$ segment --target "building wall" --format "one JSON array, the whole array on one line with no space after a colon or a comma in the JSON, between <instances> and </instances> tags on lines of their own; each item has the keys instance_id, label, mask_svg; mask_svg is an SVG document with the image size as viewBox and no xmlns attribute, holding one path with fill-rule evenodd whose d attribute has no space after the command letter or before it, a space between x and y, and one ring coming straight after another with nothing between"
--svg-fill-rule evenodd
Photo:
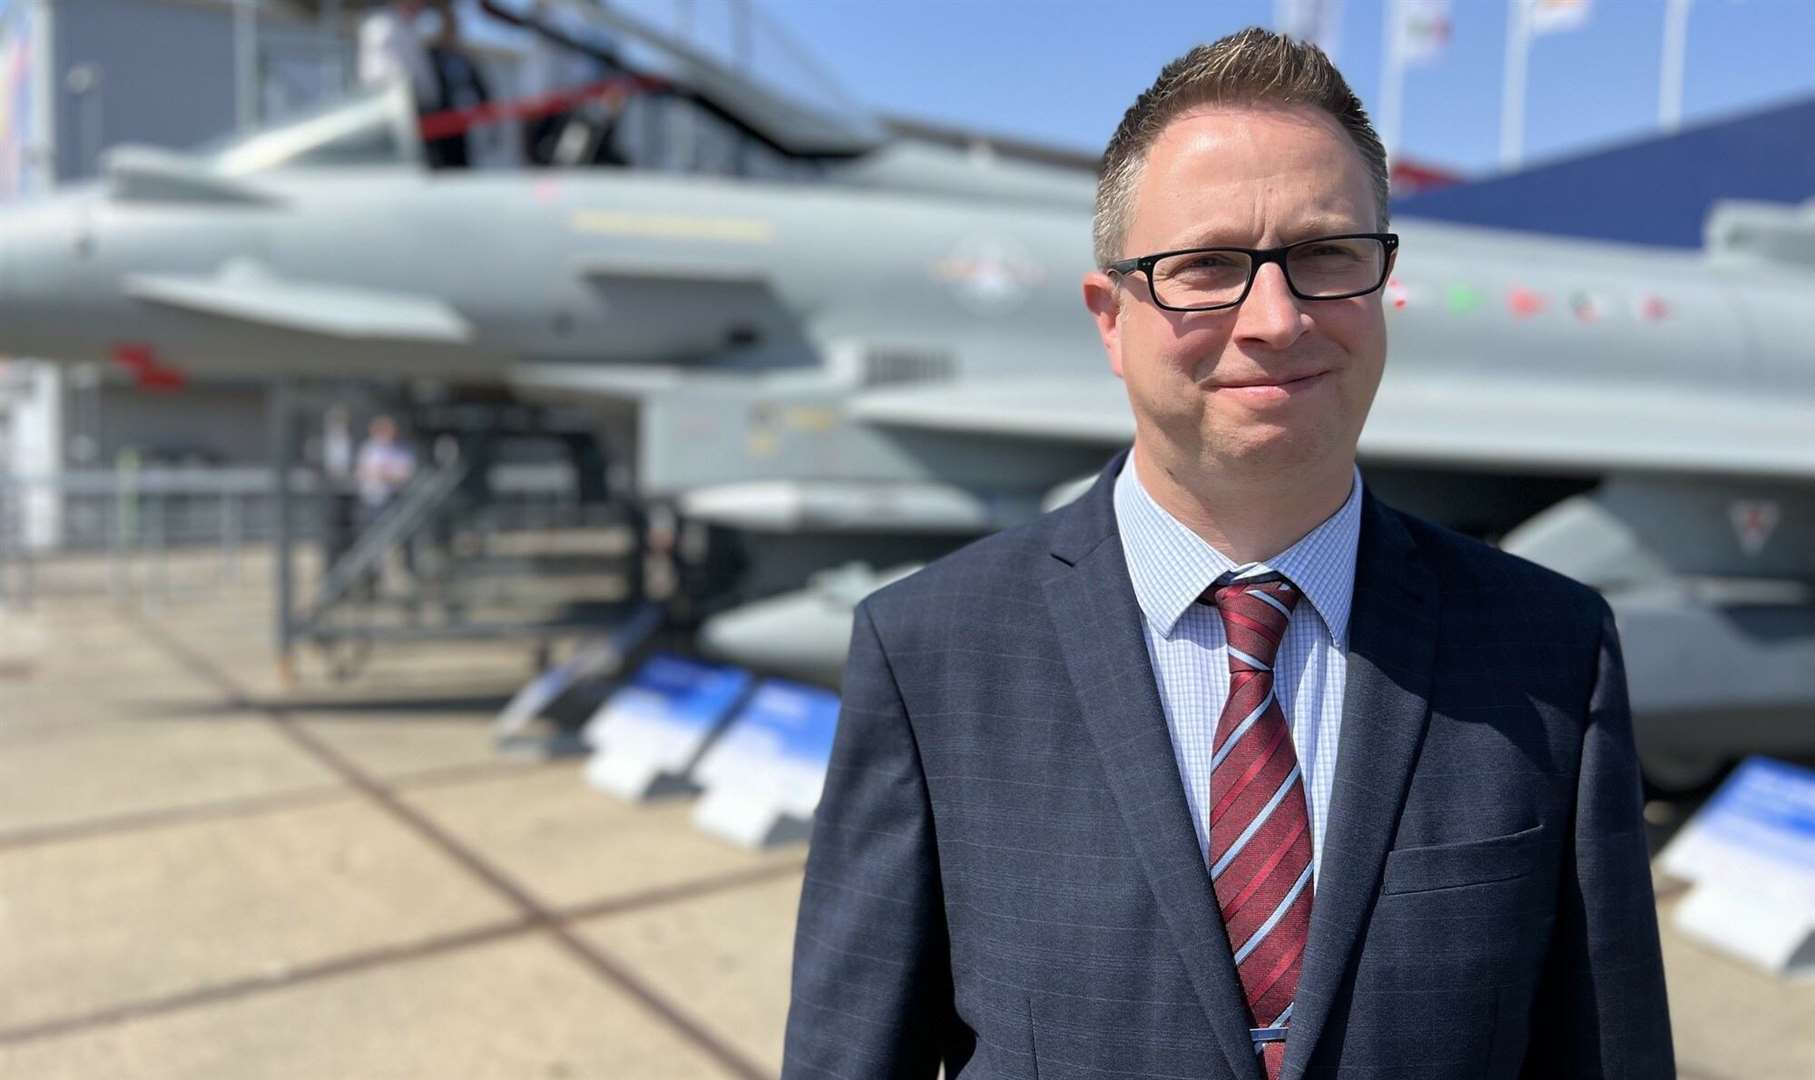
<instances>
[{"instance_id":1,"label":"building wall","mask_svg":"<svg viewBox=\"0 0 1815 1080\"><path fill-rule=\"evenodd\" d=\"M143 459L216 465L247 465L264 463L269 457L269 439L266 429L266 390L261 384L214 382L188 385L176 392L151 391L109 382L98 387L97 420L92 435L84 429L81 434L94 440L95 463L105 467L118 461L123 450L132 449Z\"/></svg>"},{"instance_id":2,"label":"building wall","mask_svg":"<svg viewBox=\"0 0 1815 1080\"><path fill-rule=\"evenodd\" d=\"M0 0L0 16L23 22L28 13L42 21L32 55L35 124L11 124L43 145L43 166L31 184L8 183L0 197L91 179L107 149L127 142L187 149L231 132L239 123L239 76L232 0ZM0 465L20 477L49 478L68 468L111 467L128 448L143 454L195 458L227 464L256 464L266 459L264 387L251 383L193 384L174 394L154 394L98 377L100 373L12 361L13 377L0 390L0 437L8 440ZM296 72L306 67L313 29L269 14L259 19L266 56L258 57L258 82L282 82L275 90L259 87L259 109L298 107L312 88ZM64 510L50 488L34 485L21 530L32 547L56 546L63 542ZM4 157L15 166L30 155Z\"/></svg>"},{"instance_id":3,"label":"building wall","mask_svg":"<svg viewBox=\"0 0 1815 1080\"><path fill-rule=\"evenodd\" d=\"M227 5L163 0L58 0L54 15L56 175L61 183L95 175L102 150L127 141L183 149L234 129L236 122L236 79L232 12Z\"/></svg>"}]
</instances>

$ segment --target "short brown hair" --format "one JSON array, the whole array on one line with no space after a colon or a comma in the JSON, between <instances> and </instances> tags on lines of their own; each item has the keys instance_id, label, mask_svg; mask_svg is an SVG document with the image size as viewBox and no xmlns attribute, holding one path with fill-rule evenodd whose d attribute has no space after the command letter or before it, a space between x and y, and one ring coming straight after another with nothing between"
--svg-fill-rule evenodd
<instances>
[{"instance_id":1,"label":"short brown hair","mask_svg":"<svg viewBox=\"0 0 1815 1080\"><path fill-rule=\"evenodd\" d=\"M1200 106L1311 107L1327 112L1344 127L1371 175L1381 229L1388 223L1388 175L1385 150L1358 98L1320 48L1256 26L1197 47L1167 64L1152 85L1126 111L1105 152L1098 183L1093 224L1093 246L1098 267L1121 259L1137 185L1150 147L1167 125L1184 113Z\"/></svg>"}]
</instances>

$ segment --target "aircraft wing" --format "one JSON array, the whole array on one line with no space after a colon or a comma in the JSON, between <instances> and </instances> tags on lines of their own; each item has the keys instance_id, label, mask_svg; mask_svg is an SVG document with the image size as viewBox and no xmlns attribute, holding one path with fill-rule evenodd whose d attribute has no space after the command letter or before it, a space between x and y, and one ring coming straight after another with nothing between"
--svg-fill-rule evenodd
<instances>
[{"instance_id":1,"label":"aircraft wing","mask_svg":"<svg viewBox=\"0 0 1815 1080\"><path fill-rule=\"evenodd\" d=\"M1359 446L1362 458L1435 464L1501 466L1517 471L1537 468L1579 472L1664 470L1696 474L1743 474L1815 480L1815 439L1805 397L1773 397L1767 392L1717 391L1689 395L1679 388L1653 388L1625 383L1597 387L1578 379L1562 385L1528 377L1498 378L1478 374L1454 379L1424 375L1396 380L1389 374L1374 403Z\"/></svg>"},{"instance_id":2,"label":"aircraft wing","mask_svg":"<svg viewBox=\"0 0 1815 1080\"><path fill-rule=\"evenodd\" d=\"M134 274L125 277L126 294L148 303L264 327L338 338L450 345L470 345L474 330L468 321L443 300L420 295L278 279L256 271L232 268L218 275Z\"/></svg>"},{"instance_id":3,"label":"aircraft wing","mask_svg":"<svg viewBox=\"0 0 1815 1080\"><path fill-rule=\"evenodd\" d=\"M1559 386L1528 378L1497 380L1478 375L1453 380L1423 375L1394 379L1389 375L1374 403L1359 448L1362 459L1443 466L1490 466L1516 472L1537 470L1590 473L1608 470L1733 474L1815 479L1815 444L1803 398L1774 399L1767 392L1687 395L1678 390L1616 384L1597 389L1577 382ZM1116 445L1132 440L1133 422L1122 386L1107 376L1102 379L971 380L880 389L854 397L846 407L852 419L887 427Z\"/></svg>"},{"instance_id":4,"label":"aircraft wing","mask_svg":"<svg viewBox=\"0 0 1815 1080\"><path fill-rule=\"evenodd\" d=\"M860 394L846 404L846 413L856 420L883 426L1037 439L1049 439L1118 445L1133 439L1133 417L1120 382L1106 374L1101 378L1046 378L954 381L884 388Z\"/></svg>"}]
</instances>

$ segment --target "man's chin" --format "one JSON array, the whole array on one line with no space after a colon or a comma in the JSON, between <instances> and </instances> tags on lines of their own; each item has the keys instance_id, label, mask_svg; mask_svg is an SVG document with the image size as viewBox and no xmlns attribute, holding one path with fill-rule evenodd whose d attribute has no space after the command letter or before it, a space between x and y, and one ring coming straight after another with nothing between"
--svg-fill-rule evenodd
<instances>
[{"instance_id":1,"label":"man's chin","mask_svg":"<svg viewBox=\"0 0 1815 1080\"><path fill-rule=\"evenodd\" d=\"M1325 466L1340 457L1352 460L1352 452L1345 455L1342 446L1324 430L1307 431L1296 425L1249 425L1237 433L1221 427L1205 433L1201 451L1195 456L1207 466L1257 475L1270 475L1301 471Z\"/></svg>"}]
</instances>

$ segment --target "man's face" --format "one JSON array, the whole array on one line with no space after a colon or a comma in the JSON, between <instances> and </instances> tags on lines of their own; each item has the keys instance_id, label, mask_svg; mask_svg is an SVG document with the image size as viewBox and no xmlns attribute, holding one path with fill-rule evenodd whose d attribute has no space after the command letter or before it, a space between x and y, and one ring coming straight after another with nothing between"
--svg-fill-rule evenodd
<instances>
[{"instance_id":1,"label":"man's face","mask_svg":"<svg viewBox=\"0 0 1815 1080\"><path fill-rule=\"evenodd\" d=\"M1386 344L1380 292L1344 300L1303 301L1293 297L1277 264L1262 266L1246 299L1235 309L1182 313L1156 307L1140 272L1117 281L1099 271L1086 276L1083 290L1113 367L1127 385L1140 439L1181 466L1267 472L1352 461L1358 436L1383 372ZM1360 155L1334 118L1313 109L1208 108L1187 113L1169 125L1150 148L1137 190L1123 257L1202 246L1275 247L1326 235L1377 231L1378 219L1371 181Z\"/></svg>"}]
</instances>

